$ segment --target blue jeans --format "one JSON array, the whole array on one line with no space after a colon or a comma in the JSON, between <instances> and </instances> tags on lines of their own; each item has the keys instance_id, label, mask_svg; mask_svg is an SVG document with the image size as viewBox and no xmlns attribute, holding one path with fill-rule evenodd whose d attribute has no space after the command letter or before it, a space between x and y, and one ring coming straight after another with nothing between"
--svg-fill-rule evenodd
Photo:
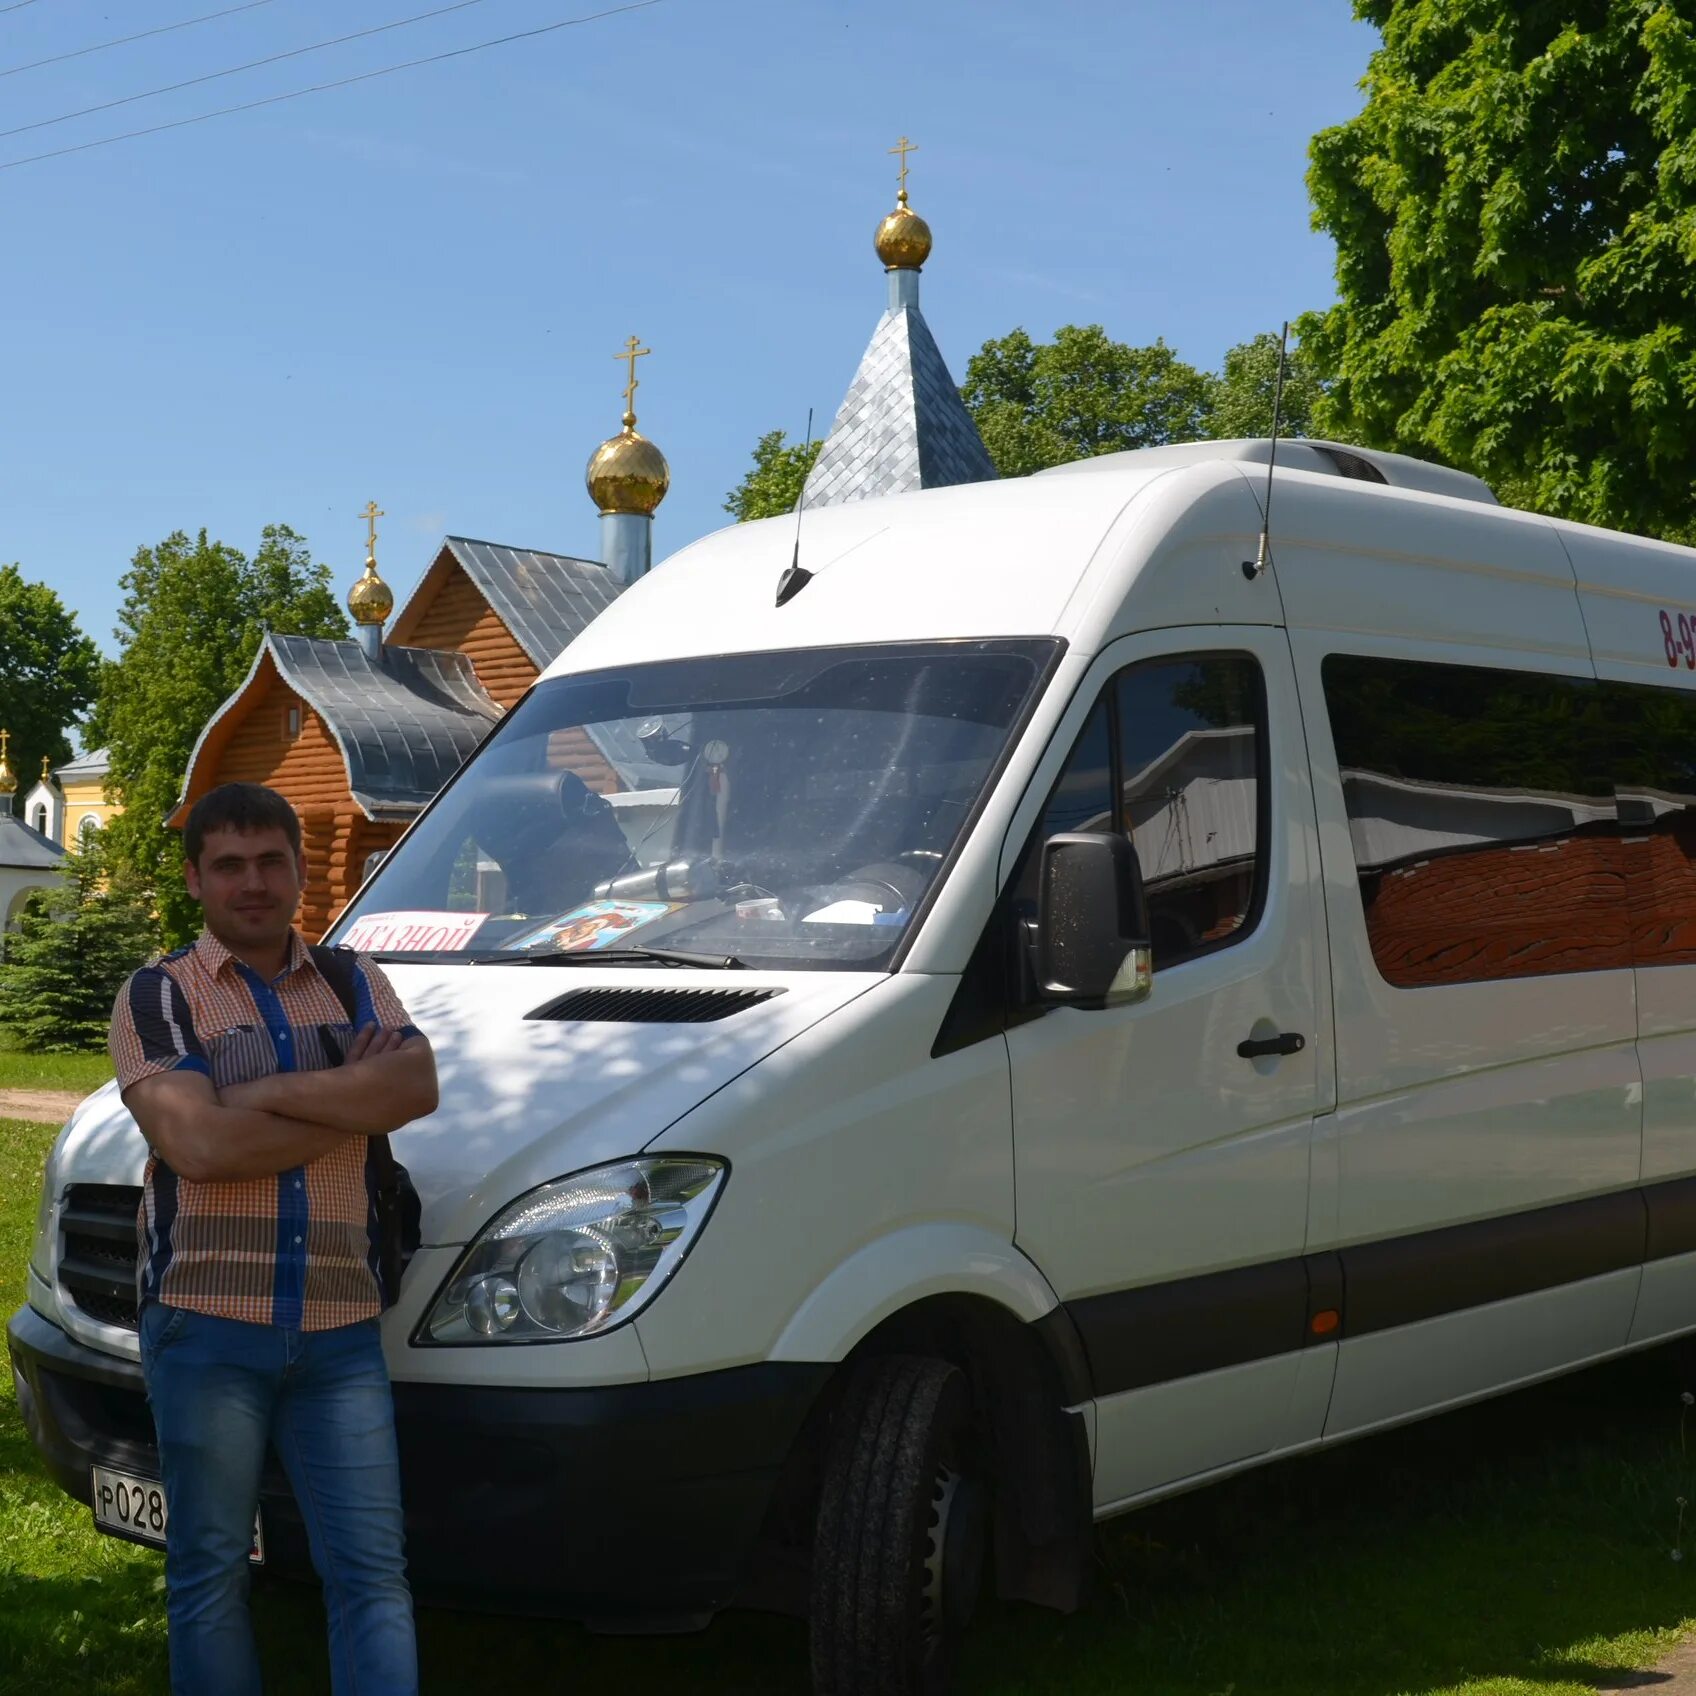
<instances>
[{"instance_id":1,"label":"blue jeans","mask_svg":"<svg viewBox=\"0 0 1696 1696\"><path fill-rule=\"evenodd\" d=\"M302 1513L327 1607L333 1688L338 1696L409 1696L417 1691L416 1645L404 1559L401 1499L391 1394L375 1320L327 1331L297 1332L209 1316L153 1301L143 1307L140 1329L142 1363L158 1439L168 1518L166 1570L172 1696L258 1696L262 1681L248 1607L249 1553L265 1446L274 1444Z\"/></svg>"}]
</instances>

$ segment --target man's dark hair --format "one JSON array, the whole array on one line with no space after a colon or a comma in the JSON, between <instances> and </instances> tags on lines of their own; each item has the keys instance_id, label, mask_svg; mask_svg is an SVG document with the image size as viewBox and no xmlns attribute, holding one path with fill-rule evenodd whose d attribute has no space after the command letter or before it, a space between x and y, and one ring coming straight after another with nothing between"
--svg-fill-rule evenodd
<instances>
[{"instance_id":1,"label":"man's dark hair","mask_svg":"<svg viewBox=\"0 0 1696 1696\"><path fill-rule=\"evenodd\" d=\"M217 786L196 802L187 819L183 837L185 858L198 868L206 834L225 828L244 833L274 829L282 829L296 855L301 851L301 829L293 806L278 792L255 783L233 782Z\"/></svg>"}]
</instances>

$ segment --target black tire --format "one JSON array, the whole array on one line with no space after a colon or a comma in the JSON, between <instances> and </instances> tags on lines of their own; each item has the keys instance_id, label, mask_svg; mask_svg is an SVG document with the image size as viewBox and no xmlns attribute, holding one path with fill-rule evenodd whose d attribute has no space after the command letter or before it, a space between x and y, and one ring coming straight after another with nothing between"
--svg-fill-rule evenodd
<instances>
[{"instance_id":1,"label":"black tire","mask_svg":"<svg viewBox=\"0 0 1696 1696\"><path fill-rule=\"evenodd\" d=\"M925 1357L895 1356L868 1361L858 1372L835 1416L821 1492L815 1539L810 1617L811 1666L815 1696L939 1696L948 1686L958 1642L981 1587L989 1520L987 1485L975 1452L970 1391L965 1375L944 1361Z\"/></svg>"}]
</instances>

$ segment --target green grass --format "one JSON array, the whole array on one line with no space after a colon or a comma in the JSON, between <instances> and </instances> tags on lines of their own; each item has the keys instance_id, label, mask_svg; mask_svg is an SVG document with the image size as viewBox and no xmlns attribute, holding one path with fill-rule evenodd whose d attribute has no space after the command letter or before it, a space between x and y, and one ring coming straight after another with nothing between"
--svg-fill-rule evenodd
<instances>
[{"instance_id":1,"label":"green grass","mask_svg":"<svg viewBox=\"0 0 1696 1696\"><path fill-rule=\"evenodd\" d=\"M1684 1453L1679 1397L1664 1357L1645 1357L1319 1457L1270 1469L1116 1522L1100 1536L1100 1582L1090 1607L1071 1619L1015 1607L991 1608L970 1646L959 1687L965 1696L1583 1696L1610 1674L1650 1664L1696 1619L1696 1505L1690 1515L1686 1562L1671 1561L1682 1494L1696 1504L1696 1456ZM153 1693L166 1687L161 1561L155 1554L93 1534L87 1513L41 1476L5 1379L0 1385L0 1693ZM497 1673L501 1688L662 1689L683 1695L804 1691L805 1635L793 1622L731 1614L696 1638L597 1639L567 1625L424 1613L419 1626L425 1691L446 1693L486 1687ZM327 1692L319 1601L310 1589L267 1581L255 1593L255 1612L271 1696ZM36 1188L50 1129L0 1122L0 1307L9 1312L20 1299ZM465 1558L498 1563L494 1546Z\"/></svg>"},{"instance_id":2,"label":"green grass","mask_svg":"<svg viewBox=\"0 0 1696 1696\"><path fill-rule=\"evenodd\" d=\"M60 1492L43 1474L18 1414L10 1371L0 1374L0 1691L20 1695L58 1688L65 1691L154 1692L166 1688L161 1560L153 1554L94 1533L87 1510ZM23 1300L25 1271L44 1160L54 1129L0 1120L0 1310L8 1316Z\"/></svg>"},{"instance_id":3,"label":"green grass","mask_svg":"<svg viewBox=\"0 0 1696 1696\"><path fill-rule=\"evenodd\" d=\"M62 1090L85 1094L98 1088L113 1077L113 1068L105 1052L62 1055L47 1055L24 1052L15 1046L15 1037L0 1029L0 1089Z\"/></svg>"}]
</instances>

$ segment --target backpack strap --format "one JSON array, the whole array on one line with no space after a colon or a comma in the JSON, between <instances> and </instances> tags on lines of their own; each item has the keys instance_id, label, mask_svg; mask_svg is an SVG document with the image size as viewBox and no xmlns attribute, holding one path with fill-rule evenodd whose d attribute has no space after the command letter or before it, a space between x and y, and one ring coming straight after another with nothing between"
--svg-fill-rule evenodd
<instances>
[{"instance_id":1,"label":"backpack strap","mask_svg":"<svg viewBox=\"0 0 1696 1696\"><path fill-rule=\"evenodd\" d=\"M358 993L356 981L357 967L356 957L352 950L312 943L308 948L309 955L320 974L336 995L352 1025L358 1026Z\"/></svg>"},{"instance_id":2,"label":"backpack strap","mask_svg":"<svg viewBox=\"0 0 1696 1696\"><path fill-rule=\"evenodd\" d=\"M394 1156L387 1135L369 1137L368 1146L376 1184L375 1205L378 1219L379 1251L378 1273L386 1306L394 1302L406 1261L419 1241L419 1203L408 1177ZM312 943L308 950L312 961L341 1004L350 1024L358 1028L360 1005L357 958L352 950Z\"/></svg>"}]
</instances>

